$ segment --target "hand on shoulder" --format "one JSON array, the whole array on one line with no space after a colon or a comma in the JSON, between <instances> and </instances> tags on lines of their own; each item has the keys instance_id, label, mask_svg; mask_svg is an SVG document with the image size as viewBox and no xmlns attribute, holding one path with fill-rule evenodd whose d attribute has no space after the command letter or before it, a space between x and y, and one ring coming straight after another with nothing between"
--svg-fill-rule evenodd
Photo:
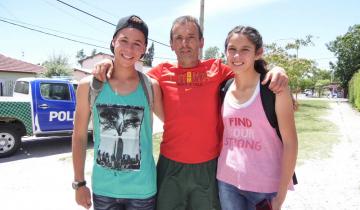
<instances>
[{"instance_id":1,"label":"hand on shoulder","mask_svg":"<svg viewBox=\"0 0 360 210\"><path fill-rule=\"evenodd\" d=\"M114 68L114 65L113 60L107 59L105 59L96 64L94 69L92 70L92 74L99 80L103 82L107 80L108 79L110 79Z\"/></svg>"},{"instance_id":2,"label":"hand on shoulder","mask_svg":"<svg viewBox=\"0 0 360 210\"><path fill-rule=\"evenodd\" d=\"M269 88L270 89L275 93L278 93L284 90L288 85L288 77L284 69L280 67L276 66L275 66L266 74L264 79L262 82L262 84L266 84L269 80L270 81Z\"/></svg>"}]
</instances>

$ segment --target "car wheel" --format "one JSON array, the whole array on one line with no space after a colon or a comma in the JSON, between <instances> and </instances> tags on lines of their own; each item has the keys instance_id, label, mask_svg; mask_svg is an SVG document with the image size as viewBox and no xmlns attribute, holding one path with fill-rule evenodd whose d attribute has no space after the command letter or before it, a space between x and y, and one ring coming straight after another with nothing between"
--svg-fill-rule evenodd
<instances>
[{"instance_id":1,"label":"car wheel","mask_svg":"<svg viewBox=\"0 0 360 210\"><path fill-rule=\"evenodd\" d=\"M0 128L0 158L2 157L6 157L10 156L16 152L20 147L21 143L21 136L19 136L14 128Z\"/></svg>"}]
</instances>

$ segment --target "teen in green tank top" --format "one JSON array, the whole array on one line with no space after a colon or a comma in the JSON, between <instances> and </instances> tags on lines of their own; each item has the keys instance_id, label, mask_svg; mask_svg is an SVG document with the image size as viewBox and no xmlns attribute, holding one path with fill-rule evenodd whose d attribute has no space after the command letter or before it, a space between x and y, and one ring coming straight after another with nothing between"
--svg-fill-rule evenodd
<instances>
[{"instance_id":1,"label":"teen in green tank top","mask_svg":"<svg viewBox=\"0 0 360 210\"><path fill-rule=\"evenodd\" d=\"M77 92L77 101L72 142L74 174L73 186L75 190L77 203L87 209L92 206L90 189L86 185L84 173L85 164L88 126L91 110L93 118L94 146L94 162L92 174L92 198L94 205L94 209L107 209L111 208L132 210L141 208L150 210L155 208L156 182L156 176L155 165L152 153L152 111L163 120L161 96L159 85L155 80L151 80L154 97L153 104L149 104L145 95L144 88L140 81L139 75L135 68L135 64L144 54L147 46L148 30L146 23L137 16L133 15L119 19L110 47L115 56L113 77L103 84L101 89L90 111L89 92L91 77L84 78L80 82Z\"/></svg>"}]
</instances>

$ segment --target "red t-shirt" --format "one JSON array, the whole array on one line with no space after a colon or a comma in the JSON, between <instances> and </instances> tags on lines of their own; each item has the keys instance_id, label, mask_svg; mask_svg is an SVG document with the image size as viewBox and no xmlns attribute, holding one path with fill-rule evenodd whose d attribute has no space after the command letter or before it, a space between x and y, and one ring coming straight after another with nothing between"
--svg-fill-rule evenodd
<instances>
[{"instance_id":1,"label":"red t-shirt","mask_svg":"<svg viewBox=\"0 0 360 210\"><path fill-rule=\"evenodd\" d=\"M163 140L160 147L160 153L171 160L184 163L200 163L208 161L218 156L220 149L220 139L218 131L219 116L219 87L222 82L233 75L230 69L226 65L221 64L221 60L210 59L202 62L196 67L187 69L179 68L175 65L168 63L164 63L157 66L148 72L149 75L158 81L162 90L163 96L164 114L165 112Z\"/></svg>"}]
</instances>

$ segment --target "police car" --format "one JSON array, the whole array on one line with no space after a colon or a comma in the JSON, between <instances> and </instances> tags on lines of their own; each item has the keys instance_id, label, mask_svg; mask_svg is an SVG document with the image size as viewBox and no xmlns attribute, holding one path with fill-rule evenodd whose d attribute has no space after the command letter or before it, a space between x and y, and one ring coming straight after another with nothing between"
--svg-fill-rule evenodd
<instances>
[{"instance_id":1,"label":"police car","mask_svg":"<svg viewBox=\"0 0 360 210\"><path fill-rule=\"evenodd\" d=\"M12 97L0 97L0 157L4 157L12 155L20 148L22 136L56 136L71 135L73 127L76 99L75 95L77 84L68 80L60 79L38 78L21 78L16 81Z\"/></svg>"}]
</instances>

